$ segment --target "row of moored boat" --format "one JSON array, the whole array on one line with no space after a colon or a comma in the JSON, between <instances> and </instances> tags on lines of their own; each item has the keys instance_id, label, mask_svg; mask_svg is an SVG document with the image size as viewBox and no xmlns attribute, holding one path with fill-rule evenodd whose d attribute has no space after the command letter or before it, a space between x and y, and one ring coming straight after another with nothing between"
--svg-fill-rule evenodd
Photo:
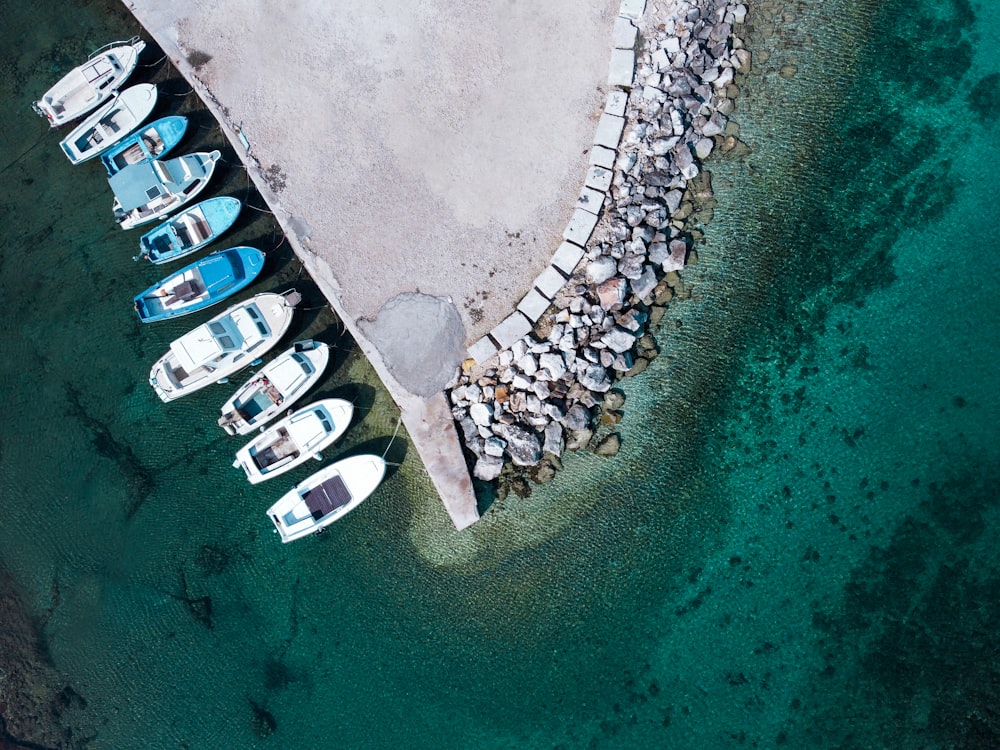
<instances>
[{"instance_id":1,"label":"row of moored boat","mask_svg":"<svg viewBox=\"0 0 1000 750\"><path fill-rule=\"evenodd\" d=\"M167 116L143 125L156 106L156 84L144 83L119 91L136 66L145 43L138 37L101 48L52 87L33 107L56 128L81 120L61 142L62 150L74 165L98 157L107 171L115 199L113 209L116 221L124 230L162 219L160 224L140 237L140 257L159 265L192 255L233 227L243 203L232 197L208 198L181 211L206 187L222 154L218 150L162 159L183 140L189 121L184 116ZM297 342L250 377L222 407L218 425L231 435L246 435L259 429L261 433L237 451L234 466L242 469L251 483L265 482L316 458L343 435L353 418L353 405L343 399L322 399L288 414L268 428L267 423L287 410L318 382L330 361L329 345L309 340ZM162 401L169 402L226 379L248 365L257 365L287 332L301 295L294 291L261 293L235 304L172 342L167 352L152 366L149 382ZM377 455L358 455L332 463L295 486L267 511L283 543L320 531L358 505L375 490L385 476L386 462ZM134 308L141 322L148 323L197 312L234 295L251 284L264 269L264 253L253 247L239 246L211 253L181 268L134 297Z\"/></svg>"}]
</instances>

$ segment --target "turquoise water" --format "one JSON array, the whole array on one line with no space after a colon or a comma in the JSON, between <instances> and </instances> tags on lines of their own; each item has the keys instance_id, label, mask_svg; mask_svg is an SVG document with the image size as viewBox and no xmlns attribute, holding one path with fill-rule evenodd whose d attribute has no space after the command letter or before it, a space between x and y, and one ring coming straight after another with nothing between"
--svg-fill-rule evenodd
<instances>
[{"instance_id":1,"label":"turquoise water","mask_svg":"<svg viewBox=\"0 0 1000 750\"><path fill-rule=\"evenodd\" d=\"M815 2L755 7L751 45L758 59L737 115L750 157L712 162L719 202L696 264L684 273L693 299L672 306L658 338L663 352L643 378L625 383L624 451L613 460L571 455L557 481L496 503L479 525L454 535L412 455L367 504L323 537L282 547L262 514L280 488L250 487L229 466L236 445L212 424L224 387L163 406L145 383L150 364L187 323L139 327L128 298L163 274L132 261L136 236L116 229L99 165L70 166L28 104L68 65L108 39L134 34L134 23L116 4L58 4L8 13L10 57L0 64L8 106L0 113L3 239L0 291L13 307L1 329L0 551L8 592L0 709L9 734L48 747L363 747L464 748L997 747L998 562L997 333L997 115L1000 111L1000 13L984 2ZM248 211L229 240L267 249L269 266L252 291L299 287L307 298L292 335L315 335L343 346L319 393L357 398L363 414L343 449L384 449L396 421L392 406L294 261L266 213ZM230 152L213 192L245 197L247 181ZM222 147L222 138L203 115L187 148ZM182 95L187 85L160 66L139 73ZM192 97L176 96L164 109L197 112ZM38 641L16 637L27 616ZM409 453L404 434L393 445L396 460Z\"/></svg>"}]
</instances>

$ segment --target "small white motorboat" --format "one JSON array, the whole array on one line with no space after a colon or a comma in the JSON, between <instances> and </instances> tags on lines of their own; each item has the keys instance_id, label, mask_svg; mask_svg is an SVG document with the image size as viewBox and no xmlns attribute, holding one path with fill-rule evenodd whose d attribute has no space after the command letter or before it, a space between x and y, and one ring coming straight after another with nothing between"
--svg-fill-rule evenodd
<instances>
[{"instance_id":1,"label":"small white motorboat","mask_svg":"<svg viewBox=\"0 0 1000 750\"><path fill-rule=\"evenodd\" d=\"M301 295L293 289L282 294L262 293L229 307L223 312L171 343L170 348L152 367L149 382L162 401L168 402L196 391L212 383L219 382L245 366L249 365L276 345L290 325L295 307L301 300Z\"/></svg>"},{"instance_id":2,"label":"small white motorboat","mask_svg":"<svg viewBox=\"0 0 1000 750\"><path fill-rule=\"evenodd\" d=\"M72 164L78 164L97 156L126 137L143 123L152 111L157 101L157 88L155 84L138 84L115 94L111 100L87 117L59 143Z\"/></svg>"},{"instance_id":3,"label":"small white motorboat","mask_svg":"<svg viewBox=\"0 0 1000 750\"><path fill-rule=\"evenodd\" d=\"M320 470L293 488L268 509L267 513L285 544L313 533L317 533L352 510L373 493L385 476L386 466L384 459L375 455L358 455L341 460Z\"/></svg>"},{"instance_id":4,"label":"small white motorboat","mask_svg":"<svg viewBox=\"0 0 1000 750\"><path fill-rule=\"evenodd\" d=\"M340 438L349 426L353 415L353 405L348 401L333 398L318 401L292 413L273 425L238 451L233 466L244 470L249 481L254 485L296 468L310 459L323 460L320 452Z\"/></svg>"},{"instance_id":5,"label":"small white motorboat","mask_svg":"<svg viewBox=\"0 0 1000 750\"><path fill-rule=\"evenodd\" d=\"M245 435L269 421L281 411L291 406L309 390L321 377L329 361L329 345L309 340L295 343L292 347L278 356L241 386L236 392L222 407L218 423L227 433Z\"/></svg>"},{"instance_id":6,"label":"small white motorboat","mask_svg":"<svg viewBox=\"0 0 1000 750\"><path fill-rule=\"evenodd\" d=\"M111 97L134 70L140 53L146 44L137 36L126 42L115 42L92 53L86 62L69 72L37 101L32 104L33 108L39 115L47 118L51 127L59 127L86 114Z\"/></svg>"},{"instance_id":7,"label":"small white motorboat","mask_svg":"<svg viewBox=\"0 0 1000 750\"><path fill-rule=\"evenodd\" d=\"M215 150L211 152L199 152L163 161L157 160L127 166L108 179L115 196L113 208L115 219L122 229L129 229L166 216L195 198L207 185L221 156L221 151Z\"/></svg>"}]
</instances>

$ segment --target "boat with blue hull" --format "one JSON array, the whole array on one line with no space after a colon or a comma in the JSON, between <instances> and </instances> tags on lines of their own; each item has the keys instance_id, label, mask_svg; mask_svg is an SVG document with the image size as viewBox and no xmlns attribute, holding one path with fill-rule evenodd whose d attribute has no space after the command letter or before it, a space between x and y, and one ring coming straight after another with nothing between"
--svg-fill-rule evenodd
<instances>
[{"instance_id":1,"label":"boat with blue hull","mask_svg":"<svg viewBox=\"0 0 1000 750\"><path fill-rule=\"evenodd\" d=\"M155 264L161 264L190 255L215 240L234 224L242 208L241 200L223 195L200 202L146 233L140 239L140 254L134 259L145 258Z\"/></svg>"},{"instance_id":2,"label":"boat with blue hull","mask_svg":"<svg viewBox=\"0 0 1000 750\"><path fill-rule=\"evenodd\" d=\"M134 297L134 308L141 322L147 323L180 316L207 308L227 298L245 288L256 279L263 269L265 257L263 252L253 247L240 246L210 254L188 265Z\"/></svg>"},{"instance_id":3,"label":"boat with blue hull","mask_svg":"<svg viewBox=\"0 0 1000 750\"><path fill-rule=\"evenodd\" d=\"M144 163L164 156L182 140L188 125L188 117L173 115L155 120L101 154L101 159L110 177L128 165Z\"/></svg>"},{"instance_id":4,"label":"boat with blue hull","mask_svg":"<svg viewBox=\"0 0 1000 750\"><path fill-rule=\"evenodd\" d=\"M163 161L158 160L127 166L108 179L115 197L113 208L115 219L122 229L129 229L167 216L195 198L207 185L221 156L219 149L211 152L199 152Z\"/></svg>"}]
</instances>

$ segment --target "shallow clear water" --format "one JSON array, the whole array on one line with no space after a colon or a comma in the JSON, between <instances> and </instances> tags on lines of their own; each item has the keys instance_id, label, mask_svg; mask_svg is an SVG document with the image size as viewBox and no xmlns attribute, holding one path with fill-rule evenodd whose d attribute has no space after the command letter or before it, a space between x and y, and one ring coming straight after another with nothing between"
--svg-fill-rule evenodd
<instances>
[{"instance_id":1,"label":"shallow clear water","mask_svg":"<svg viewBox=\"0 0 1000 750\"><path fill-rule=\"evenodd\" d=\"M188 321L139 326L128 300L165 271L131 261L137 236L115 228L100 165L70 166L28 105L60 72L105 40L134 34L134 24L118 5L62 3L8 14L8 47L17 52L0 67L9 106L0 112L3 240L0 291L13 308L0 331L1 560L42 638L32 666L42 687L28 717L3 710L10 733L51 746L124 747L881 747L992 747L997 741L997 479L997 250L996 117L1000 110L1000 14L986 3L838 2L784 4L776 21L758 5L752 35L757 64L737 116L751 156L710 163L719 201L697 264L684 273L694 297L671 308L658 338L663 354L642 378L627 382L622 454L613 460L571 455L557 481L496 503L479 525L455 535L403 436L392 445L395 459L411 454L377 494L325 536L282 547L262 513L286 485L249 487L229 465L236 445L212 424L227 390L221 386L163 406L145 383L150 365ZM344 345L318 393L353 397L363 409L342 450L384 449L396 423L391 403L337 327L264 212L247 211L229 239L269 250L268 268L251 290L301 288L308 308L288 338L315 335ZM246 178L230 153L212 192L246 196ZM223 141L203 112L184 148L221 147ZM188 87L160 66L139 72L179 95ZM164 96L161 112L187 111L194 98Z\"/></svg>"}]
</instances>

